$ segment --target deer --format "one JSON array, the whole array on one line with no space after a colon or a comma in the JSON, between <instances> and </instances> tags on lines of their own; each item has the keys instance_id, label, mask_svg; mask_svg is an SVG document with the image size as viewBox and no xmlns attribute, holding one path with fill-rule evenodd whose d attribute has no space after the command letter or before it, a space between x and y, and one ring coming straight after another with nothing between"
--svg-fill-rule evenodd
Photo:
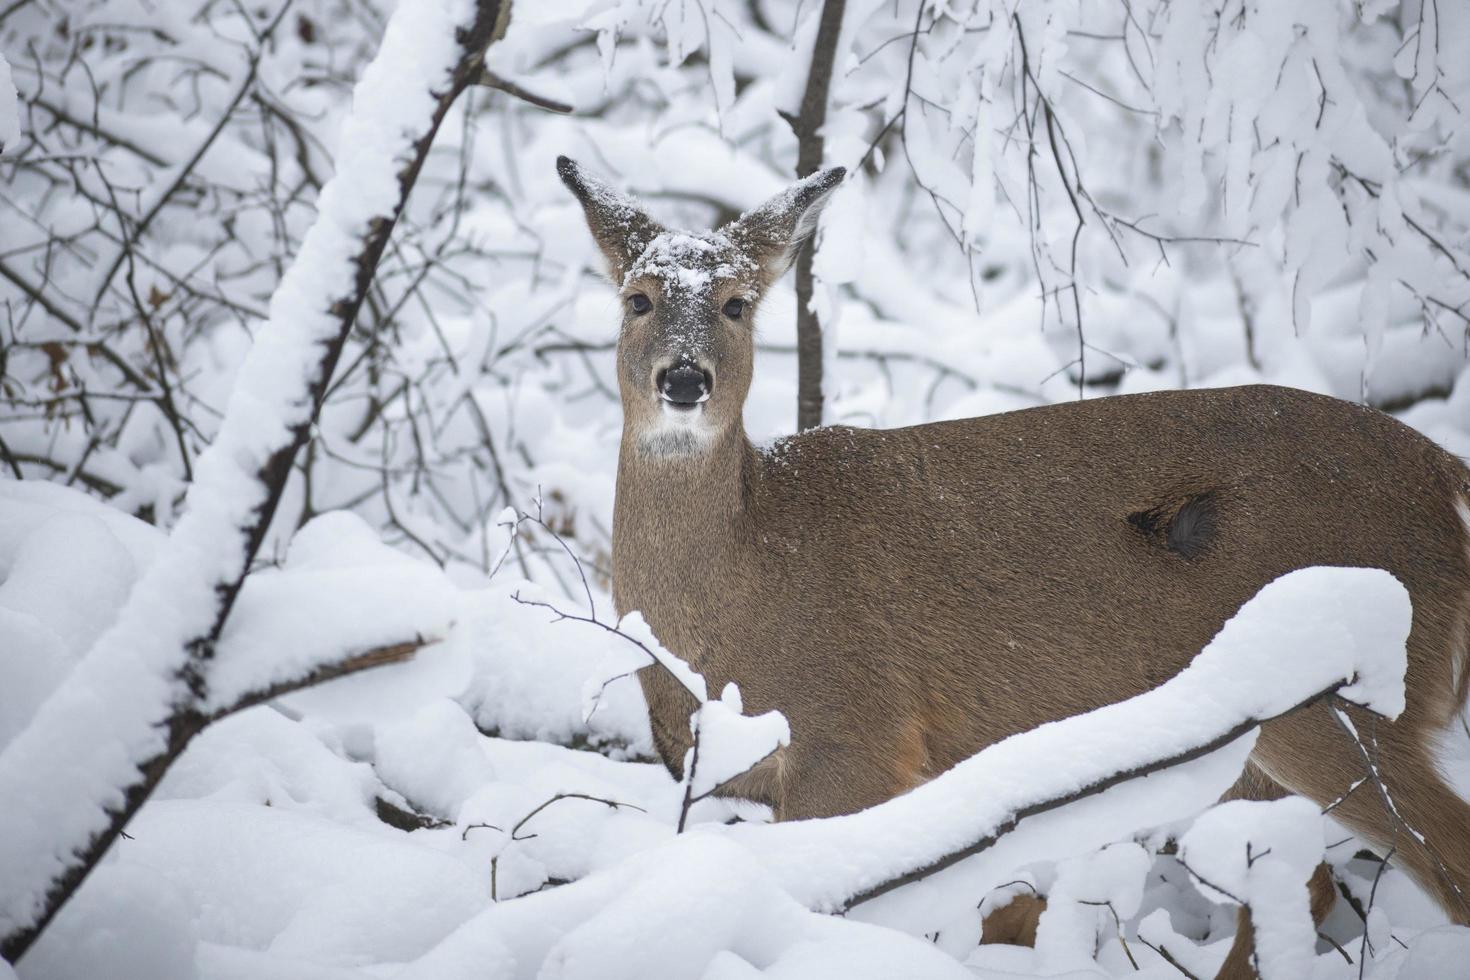
<instances>
[{"instance_id":1,"label":"deer","mask_svg":"<svg viewBox=\"0 0 1470 980\"><path fill-rule=\"evenodd\" d=\"M822 817L868 808L928 780L1004 737L1142 693L1181 671L1256 591L1284 573L1318 564L1384 568L1406 586L1413 605L1402 716L1375 726L1381 772L1411 833L1404 833L1378 793L1350 790L1367 775L1361 751L1322 701L1264 725L1234 796L1261 799L1299 793L1323 805L1364 841L1393 856L1456 923L1470 925L1470 805L1450 787L1435 760L1443 739L1458 737L1470 674L1470 472L1461 461L1391 415L1327 396L1267 384L1090 398L976 418L883 430L834 425L810 429L757 448L745 434L742 411L752 380L755 317L766 294L811 234L845 170L821 170L711 233L667 230L639 202L563 156L557 171L582 208L622 306L615 367L623 413L612 531L612 593L618 614L639 610L661 641L719 688L738 682L747 712L782 711L790 723L791 743L726 789L730 795L769 804L777 821ZM689 745L693 698L664 671L640 671L656 749L676 779ZM1222 976L1251 976L1249 921L1245 912ZM1331 905L1334 884L1323 864L1309 886L1317 921Z\"/></svg>"}]
</instances>

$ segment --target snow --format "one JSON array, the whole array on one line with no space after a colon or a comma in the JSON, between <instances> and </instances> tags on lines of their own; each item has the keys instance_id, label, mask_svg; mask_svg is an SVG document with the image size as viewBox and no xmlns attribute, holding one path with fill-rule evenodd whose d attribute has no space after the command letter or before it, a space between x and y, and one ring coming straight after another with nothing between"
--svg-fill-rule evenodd
<instances>
[{"instance_id":1,"label":"snow","mask_svg":"<svg viewBox=\"0 0 1470 980\"><path fill-rule=\"evenodd\" d=\"M0 797L28 800L26 810L0 810L0 879L8 884L0 898L0 931L7 934L32 922L50 882L70 863L69 853L107 825L105 810L121 804L121 788L135 782L137 766L164 750L165 730L159 725L174 704L187 697L178 677L190 642L211 632L217 608L216 588L243 575L242 533L265 500L257 473L310 415L309 377L338 326L329 309L354 281L353 257L373 218L391 214L398 194L397 174L431 117L435 89L443 89L458 55L453 31L473 12L467 1L405 5L389 23L377 60L366 69L356 89L337 160L337 175L321 190L317 218L272 299L269 322L258 331L233 389L219 433L197 460L184 514L154 563L143 573L116 619L62 684L39 708L33 721L0 751ZM232 691L256 686L236 682Z\"/></svg>"},{"instance_id":2,"label":"snow","mask_svg":"<svg viewBox=\"0 0 1470 980\"><path fill-rule=\"evenodd\" d=\"M759 762L790 742L790 730L787 721L779 712L771 711L758 716L744 716L738 686L731 683L726 685L719 700L704 701L690 718L691 734L698 738L697 767L694 763L694 748L690 749L684 763L684 772L690 774L688 785L693 796L702 797L729 780L751 769Z\"/></svg>"},{"instance_id":3,"label":"snow","mask_svg":"<svg viewBox=\"0 0 1470 980\"><path fill-rule=\"evenodd\" d=\"M641 690L629 672L646 665L648 657L625 641L593 626L569 621L557 622L545 610L526 603L552 599L536 585L517 583L493 591L465 611L464 626L479 638L472 676L460 700L480 727L507 737L566 743L582 732L600 744L621 743L636 753L647 755L653 752ZM620 625L625 635L636 629L631 617ZM313 697L318 693L310 690L299 697Z\"/></svg>"},{"instance_id":4,"label":"snow","mask_svg":"<svg viewBox=\"0 0 1470 980\"><path fill-rule=\"evenodd\" d=\"M740 257L727 237L717 232L703 236L664 232L654 238L631 265L624 278L624 285L644 276L656 279L679 298L678 302L691 302L707 298L715 281L733 279L739 273L731 261Z\"/></svg>"},{"instance_id":5,"label":"snow","mask_svg":"<svg viewBox=\"0 0 1470 980\"><path fill-rule=\"evenodd\" d=\"M196 905L191 896L157 871L141 866L109 864L96 869L85 892L67 906L24 962L20 974L21 978L114 977L123 980L192 980L195 976L195 951L199 938L194 923Z\"/></svg>"},{"instance_id":6,"label":"snow","mask_svg":"<svg viewBox=\"0 0 1470 980\"><path fill-rule=\"evenodd\" d=\"M407 719L375 728L373 755L375 767L385 781L412 802L421 811L455 821L463 804L481 787L495 778L494 768L481 748L478 733L464 711L451 701L445 699L426 705Z\"/></svg>"},{"instance_id":7,"label":"snow","mask_svg":"<svg viewBox=\"0 0 1470 980\"><path fill-rule=\"evenodd\" d=\"M8 575L0 586L0 666L8 682L0 690L0 746L7 742L29 723L36 710L115 616L137 574L131 555L103 521L90 514L60 513L32 526L10 553Z\"/></svg>"},{"instance_id":8,"label":"snow","mask_svg":"<svg viewBox=\"0 0 1470 980\"><path fill-rule=\"evenodd\" d=\"M127 865L151 870L185 893L200 939L342 966L417 958L485 900L489 882L451 857L408 841L399 842L379 831L347 830L318 816L282 808L243 804L169 801L140 816L127 847Z\"/></svg>"},{"instance_id":9,"label":"snow","mask_svg":"<svg viewBox=\"0 0 1470 980\"><path fill-rule=\"evenodd\" d=\"M389 793L369 762L347 759L306 726L273 709L246 712L214 724L194 740L185 754L173 765L154 796L158 800L207 800L218 803L262 805L304 811L348 826L374 828L378 822L370 811L375 795Z\"/></svg>"},{"instance_id":10,"label":"snow","mask_svg":"<svg viewBox=\"0 0 1470 980\"><path fill-rule=\"evenodd\" d=\"M1199 818L1180 841L1180 858L1208 893L1220 900L1249 906L1255 934L1255 961L1262 980L1283 980L1310 975L1314 954L1316 929L1311 916L1306 882L1323 858L1324 839L1323 818L1315 803L1298 796L1269 802L1233 801L1217 806Z\"/></svg>"},{"instance_id":11,"label":"snow","mask_svg":"<svg viewBox=\"0 0 1470 980\"><path fill-rule=\"evenodd\" d=\"M320 665L334 663L346 655L420 639L431 643L444 639L460 610L453 591L441 571L386 546L358 516L333 512L308 523L297 534L279 571L262 571L248 577L221 637L211 669L207 707L219 711L254 691L309 674ZM335 615L325 619L320 611L330 604ZM448 651L435 651L436 659L453 655ZM467 675L467 662L458 673Z\"/></svg>"},{"instance_id":12,"label":"snow","mask_svg":"<svg viewBox=\"0 0 1470 980\"><path fill-rule=\"evenodd\" d=\"M1047 907L1038 924L1035 949L1038 964L1046 974L1057 974L1073 970L1084 971L1090 968L1100 945L1119 928L1117 922L1131 919L1136 913L1143 897L1144 879L1152 864L1152 856L1138 844L1127 842L1112 845L1088 854L1058 862L1055 881L1047 893Z\"/></svg>"},{"instance_id":13,"label":"snow","mask_svg":"<svg viewBox=\"0 0 1470 980\"><path fill-rule=\"evenodd\" d=\"M0 54L0 153L18 143L21 137L18 95L13 81L11 67L4 57Z\"/></svg>"},{"instance_id":14,"label":"snow","mask_svg":"<svg viewBox=\"0 0 1470 980\"><path fill-rule=\"evenodd\" d=\"M1396 946L1367 973L1370 980L1409 980L1420 977L1452 977L1463 974L1470 951L1470 928L1459 926L1442 926L1419 934L1411 948L1403 949Z\"/></svg>"}]
</instances>

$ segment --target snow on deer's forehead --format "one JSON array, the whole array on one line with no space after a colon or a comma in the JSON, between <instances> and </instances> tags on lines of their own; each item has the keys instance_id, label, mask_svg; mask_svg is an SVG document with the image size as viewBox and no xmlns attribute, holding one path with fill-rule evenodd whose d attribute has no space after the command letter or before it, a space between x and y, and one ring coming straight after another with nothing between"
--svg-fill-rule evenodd
<instances>
[{"instance_id":1,"label":"snow on deer's forehead","mask_svg":"<svg viewBox=\"0 0 1470 980\"><path fill-rule=\"evenodd\" d=\"M726 235L716 232L700 235L681 232L666 232L657 236L644 250L625 276L625 284L644 277L657 279L666 292L676 292L692 298L707 296L716 281L733 279L754 269L754 263L738 251Z\"/></svg>"}]
</instances>

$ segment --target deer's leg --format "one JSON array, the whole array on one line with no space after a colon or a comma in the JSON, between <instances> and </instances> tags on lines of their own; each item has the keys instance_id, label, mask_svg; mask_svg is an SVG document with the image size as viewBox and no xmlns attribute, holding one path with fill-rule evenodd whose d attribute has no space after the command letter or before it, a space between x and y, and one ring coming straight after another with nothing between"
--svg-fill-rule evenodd
<instances>
[{"instance_id":1,"label":"deer's leg","mask_svg":"<svg viewBox=\"0 0 1470 980\"><path fill-rule=\"evenodd\" d=\"M665 670L657 665L640 669L637 674L649 709L651 732L655 748L672 778L677 781L682 778L683 759L686 751L692 744L688 721L691 713L698 707L698 702Z\"/></svg>"},{"instance_id":2,"label":"deer's leg","mask_svg":"<svg viewBox=\"0 0 1470 980\"><path fill-rule=\"evenodd\" d=\"M872 731L868 740L856 746L810 734L805 739L794 725L792 743L783 750L779 773L779 798L774 808L777 821L831 816L855 812L881 803L912 788L916 784L900 763L896 749L900 732L880 736Z\"/></svg>"},{"instance_id":3,"label":"deer's leg","mask_svg":"<svg viewBox=\"0 0 1470 980\"><path fill-rule=\"evenodd\" d=\"M1257 980L1258 975L1252 963L1254 932L1248 909L1242 907L1238 913L1238 927L1235 940L1225 960L1216 976L1216 980ZM1315 926L1320 927L1335 903L1337 895L1333 879L1328 864L1319 864L1308 882L1311 914Z\"/></svg>"},{"instance_id":4,"label":"deer's leg","mask_svg":"<svg viewBox=\"0 0 1470 980\"><path fill-rule=\"evenodd\" d=\"M1001 944L1034 947L1040 917L1047 907L1047 899L1037 893L1022 893L1015 895L1009 902L990 911L983 917L980 944Z\"/></svg>"},{"instance_id":5,"label":"deer's leg","mask_svg":"<svg viewBox=\"0 0 1470 980\"><path fill-rule=\"evenodd\" d=\"M1254 932L1248 908L1241 907L1237 914L1237 930L1234 942L1215 980L1256 980L1257 974L1252 963L1254 944ZM1288 795L1287 791L1268 777L1252 763L1248 763L1240 778L1224 799L1267 801L1276 800ZM1315 870L1308 882L1310 908L1314 926L1319 927L1333 908L1337 894L1330 868L1324 861Z\"/></svg>"}]
</instances>

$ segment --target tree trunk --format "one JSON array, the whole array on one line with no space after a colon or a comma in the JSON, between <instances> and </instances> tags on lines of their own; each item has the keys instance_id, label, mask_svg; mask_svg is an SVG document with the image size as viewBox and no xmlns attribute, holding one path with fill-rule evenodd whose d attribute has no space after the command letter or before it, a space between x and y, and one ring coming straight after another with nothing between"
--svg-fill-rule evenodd
<instances>
[{"instance_id":1,"label":"tree trunk","mask_svg":"<svg viewBox=\"0 0 1470 980\"><path fill-rule=\"evenodd\" d=\"M825 123L831 78L845 10L845 0L825 0L813 48L808 78L798 115L792 126L798 140L797 178L804 178L816 172L822 166L825 142L820 132ZM814 287L813 260L815 243L813 239L802 246L796 264L798 390L797 431L822 425L823 407L823 341L821 324L811 305Z\"/></svg>"}]
</instances>

